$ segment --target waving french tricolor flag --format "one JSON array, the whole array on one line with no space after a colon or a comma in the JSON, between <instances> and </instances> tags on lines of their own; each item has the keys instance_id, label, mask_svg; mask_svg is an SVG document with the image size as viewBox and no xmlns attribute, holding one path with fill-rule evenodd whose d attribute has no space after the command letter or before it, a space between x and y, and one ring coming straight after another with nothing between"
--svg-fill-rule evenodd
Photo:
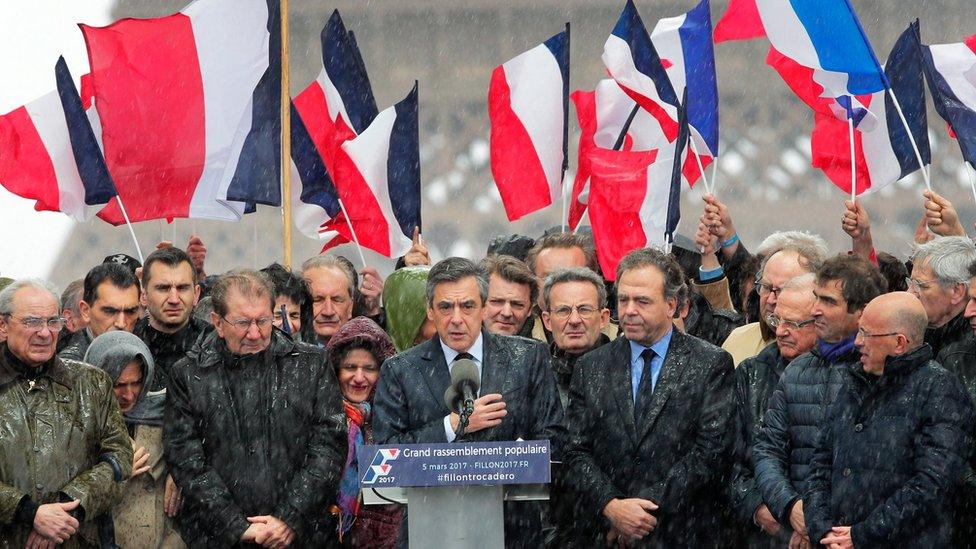
<instances>
[{"instance_id":1,"label":"waving french tricolor flag","mask_svg":"<svg viewBox=\"0 0 976 549\"><path fill-rule=\"evenodd\" d=\"M800 64L824 72L820 83L833 96L870 94L887 88L886 78L849 0L756 0L756 5L769 41L776 50Z\"/></svg>"},{"instance_id":2,"label":"waving french tricolor flag","mask_svg":"<svg viewBox=\"0 0 976 549\"><path fill-rule=\"evenodd\" d=\"M865 107L862 101L869 101L870 94L854 97L848 95L832 96L821 83L826 73L800 64L771 47L767 56L766 63L775 70L796 95L813 110L819 114L831 115L846 123L850 118L858 129L864 122L866 128L872 128L876 120L870 110Z\"/></svg>"},{"instance_id":3,"label":"waving french tricolor flag","mask_svg":"<svg viewBox=\"0 0 976 549\"><path fill-rule=\"evenodd\" d=\"M60 211L79 221L87 221L117 194L93 131L63 56L58 61L55 68L57 89L7 114L0 116L0 183L8 190L22 197L35 200L35 209L39 211Z\"/></svg>"},{"instance_id":4,"label":"waving french tricolor flag","mask_svg":"<svg viewBox=\"0 0 976 549\"><path fill-rule=\"evenodd\" d=\"M379 113L367 129L356 137L344 143L334 158L336 187L349 215L346 221L354 229L360 245L373 250L387 257L399 257L411 248L414 227L421 227L421 188L419 150L418 88L416 83L405 99Z\"/></svg>"},{"instance_id":5,"label":"waving french tricolor flag","mask_svg":"<svg viewBox=\"0 0 976 549\"><path fill-rule=\"evenodd\" d=\"M163 218L190 217L239 220L247 203L280 205L280 14L277 0L196 0L177 14L153 19L124 19L102 28L81 25L91 65L91 86L100 124L106 162L132 221ZM123 222L117 203L112 201L98 216L116 225Z\"/></svg>"},{"instance_id":6,"label":"waving french tricolor flag","mask_svg":"<svg viewBox=\"0 0 976 549\"><path fill-rule=\"evenodd\" d=\"M333 177L335 170L334 159L342 144L364 131L377 116L378 110L363 59L351 32L347 30L337 9L332 15L321 33L323 68L313 82L294 98L292 109L293 214L297 228L307 236L324 240L326 248L354 240L342 214Z\"/></svg>"},{"instance_id":7,"label":"waving french tricolor flag","mask_svg":"<svg viewBox=\"0 0 976 549\"><path fill-rule=\"evenodd\" d=\"M906 176L920 168L913 149L911 139L897 113L890 94L881 91L859 98L876 123L863 124L854 132L856 180L856 194L875 191ZM918 24L916 20L898 39L889 55L885 70L893 92L897 96L924 163L929 164L931 160L927 126L922 61L918 44ZM820 168L834 184L849 194L851 193L851 158L848 122L839 120L829 113L817 112L811 146L814 166Z\"/></svg>"},{"instance_id":8,"label":"waving french tricolor flag","mask_svg":"<svg viewBox=\"0 0 976 549\"><path fill-rule=\"evenodd\" d=\"M976 166L976 35L966 38L962 43L927 45L921 46L925 64L925 73L937 112L948 124L951 132L958 140L963 156L972 166Z\"/></svg>"},{"instance_id":9,"label":"waving french tricolor flag","mask_svg":"<svg viewBox=\"0 0 976 549\"><path fill-rule=\"evenodd\" d=\"M492 74L488 95L488 109L491 126L490 141L491 170L509 220L513 221L551 204L562 193L562 179L566 167L569 72L569 31L567 26L567 30L495 68Z\"/></svg>"},{"instance_id":10,"label":"waving french tricolor flag","mask_svg":"<svg viewBox=\"0 0 976 549\"><path fill-rule=\"evenodd\" d=\"M713 38L715 43L732 40L746 40L765 36L765 31L756 4L756 0L729 0L726 11L714 28Z\"/></svg>"},{"instance_id":11,"label":"waving french tricolor flag","mask_svg":"<svg viewBox=\"0 0 976 549\"><path fill-rule=\"evenodd\" d=\"M602 59L610 75L630 97L657 120L669 141L673 142L678 135L677 112L678 99L661 59L632 0L628 0L623 11L605 45Z\"/></svg>"}]
</instances>

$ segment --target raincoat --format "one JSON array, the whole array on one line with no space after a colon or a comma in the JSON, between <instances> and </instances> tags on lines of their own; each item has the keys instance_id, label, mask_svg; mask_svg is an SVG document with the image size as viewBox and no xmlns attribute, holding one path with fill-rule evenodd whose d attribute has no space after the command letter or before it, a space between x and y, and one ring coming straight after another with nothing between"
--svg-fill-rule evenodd
<instances>
[{"instance_id":1,"label":"raincoat","mask_svg":"<svg viewBox=\"0 0 976 549\"><path fill-rule=\"evenodd\" d=\"M426 318L427 307L426 290L426 283L430 266L417 266L398 269L387 278L384 284L383 299L386 318L386 327L397 350L401 352L413 346L418 333Z\"/></svg>"},{"instance_id":2,"label":"raincoat","mask_svg":"<svg viewBox=\"0 0 976 549\"><path fill-rule=\"evenodd\" d=\"M964 478L963 484L955 493L953 503L954 524L953 529L954 540L953 545L957 547L970 547L976 543L976 449L969 456L969 466ZM957 375L963 383L974 404L976 404L976 339L971 332L970 335L943 348L940 352L938 361L947 370ZM976 435L976 425L974 425L972 434Z\"/></svg>"},{"instance_id":3,"label":"raincoat","mask_svg":"<svg viewBox=\"0 0 976 549\"><path fill-rule=\"evenodd\" d=\"M320 349L294 341L281 331L274 328L268 348L256 354L233 356L215 330L202 337L172 370L167 395L163 442L176 484L182 488L183 506L178 519L183 540L191 547L238 547L240 538L249 525L247 516L271 515L285 522L296 534L292 547L326 547L337 544L335 520L326 510L334 499L347 451L345 419L335 376Z\"/></svg>"},{"instance_id":4,"label":"raincoat","mask_svg":"<svg viewBox=\"0 0 976 549\"><path fill-rule=\"evenodd\" d=\"M23 548L31 531L31 526L12 524L18 504L26 495L39 504L79 499L84 519L78 532L60 547L97 547L99 539L95 519L109 510L119 501L121 481L131 473L132 449L114 393L112 382L104 372L85 364L55 357L42 367L45 371L34 382L25 378L4 344L0 348L0 491L0 548Z\"/></svg>"}]
</instances>

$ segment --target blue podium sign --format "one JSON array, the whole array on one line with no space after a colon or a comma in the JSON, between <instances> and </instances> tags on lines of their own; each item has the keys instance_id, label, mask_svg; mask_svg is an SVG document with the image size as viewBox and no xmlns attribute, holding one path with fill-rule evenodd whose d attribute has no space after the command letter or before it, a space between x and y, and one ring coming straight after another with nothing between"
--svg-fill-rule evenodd
<instances>
[{"instance_id":1,"label":"blue podium sign","mask_svg":"<svg viewBox=\"0 0 976 549\"><path fill-rule=\"evenodd\" d=\"M359 445L357 451L361 487L424 487L443 486L529 484L544 484L550 482L550 442L546 440L529 441L413 444L393 445Z\"/></svg>"}]
</instances>

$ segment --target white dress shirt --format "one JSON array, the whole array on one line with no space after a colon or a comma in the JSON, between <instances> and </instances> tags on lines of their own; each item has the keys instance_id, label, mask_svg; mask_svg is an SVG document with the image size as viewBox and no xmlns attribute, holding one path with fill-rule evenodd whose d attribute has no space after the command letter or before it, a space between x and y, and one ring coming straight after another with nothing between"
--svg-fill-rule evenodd
<instances>
[{"instance_id":1,"label":"white dress shirt","mask_svg":"<svg viewBox=\"0 0 976 549\"><path fill-rule=\"evenodd\" d=\"M473 361L477 367L480 380L482 372L483 348L483 340L481 332L472 345L466 352L473 356ZM448 347L441 339L440 343L450 373L454 361L461 352ZM444 417L445 436L448 442L452 442L456 439L456 434L451 424L450 414Z\"/></svg>"}]
</instances>

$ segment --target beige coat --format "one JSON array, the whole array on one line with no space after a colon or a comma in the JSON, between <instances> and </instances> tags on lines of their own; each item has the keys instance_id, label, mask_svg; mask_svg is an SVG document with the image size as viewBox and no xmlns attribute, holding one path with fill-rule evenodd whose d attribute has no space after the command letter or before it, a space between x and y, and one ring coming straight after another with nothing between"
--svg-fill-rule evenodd
<instances>
[{"instance_id":1,"label":"beige coat","mask_svg":"<svg viewBox=\"0 0 976 549\"><path fill-rule=\"evenodd\" d=\"M164 549L182 549L186 547L179 535L174 520L165 515L165 486L168 468L163 458L162 427L137 425L132 443L134 449L144 447L150 456L149 461L150 471L127 481L124 487L121 503L113 509L116 543L123 549L159 548Z\"/></svg>"},{"instance_id":2,"label":"beige coat","mask_svg":"<svg viewBox=\"0 0 976 549\"><path fill-rule=\"evenodd\" d=\"M731 332L721 347L732 355L735 368L743 361L759 354L759 352L775 339L764 340L762 336L762 331L759 322L754 322L737 328Z\"/></svg>"}]
</instances>

